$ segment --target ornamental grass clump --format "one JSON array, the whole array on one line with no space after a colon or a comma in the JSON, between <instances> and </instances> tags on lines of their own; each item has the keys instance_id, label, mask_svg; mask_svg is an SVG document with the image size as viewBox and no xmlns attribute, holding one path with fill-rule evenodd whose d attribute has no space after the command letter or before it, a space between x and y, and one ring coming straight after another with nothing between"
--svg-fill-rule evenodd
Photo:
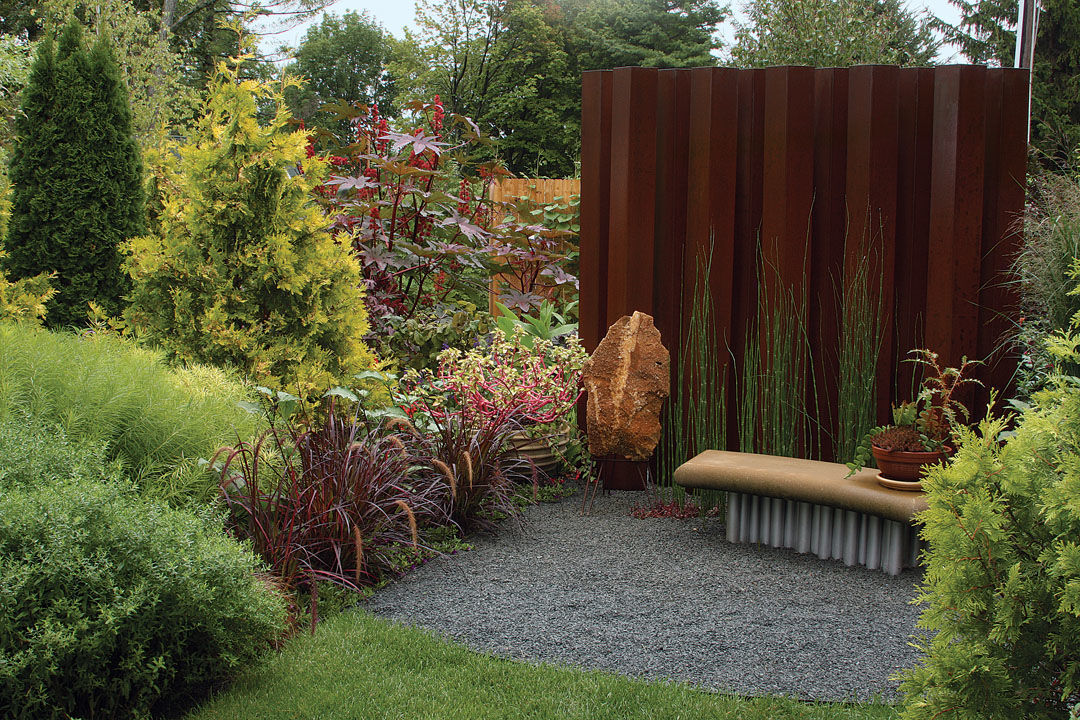
<instances>
[{"instance_id":1,"label":"ornamental grass clump","mask_svg":"<svg viewBox=\"0 0 1080 720\"><path fill-rule=\"evenodd\" d=\"M709 288L713 260L711 247L709 254L698 259L691 311L673 380L671 401L664 408L664 432L657 450L658 478L657 509L662 508L663 496L670 495L670 503L682 504L686 499L674 483L673 474L679 466L699 453L709 449L721 450L727 447L726 389L727 367L722 361L714 308ZM721 498L710 498L714 503Z\"/></svg>"},{"instance_id":2,"label":"ornamental grass clump","mask_svg":"<svg viewBox=\"0 0 1080 720\"><path fill-rule=\"evenodd\" d=\"M216 494L215 478L199 465L199 459L209 457L221 444L239 435L245 439L256 432L256 420L237 405L249 397L248 387L230 373L208 366L168 368L159 353L135 346L131 341L103 333L78 335L51 331L26 324L0 324L0 418L31 418L58 428L74 440L99 442L106 450L108 459L120 461L125 475L136 482L146 497L173 505L212 500Z\"/></svg>"},{"instance_id":3,"label":"ornamental grass clump","mask_svg":"<svg viewBox=\"0 0 1080 720\"><path fill-rule=\"evenodd\" d=\"M417 457L410 433L384 433L357 417L340 414L332 402L321 420L308 429L298 416L277 417L275 424L257 439L221 450L211 462L219 469L221 496L230 513L229 529L240 539L250 540L256 553L294 590L312 590L315 583L324 579L354 590L373 584L395 567L400 547L420 548L419 528L445 523L443 488L427 457Z\"/></svg>"}]
</instances>

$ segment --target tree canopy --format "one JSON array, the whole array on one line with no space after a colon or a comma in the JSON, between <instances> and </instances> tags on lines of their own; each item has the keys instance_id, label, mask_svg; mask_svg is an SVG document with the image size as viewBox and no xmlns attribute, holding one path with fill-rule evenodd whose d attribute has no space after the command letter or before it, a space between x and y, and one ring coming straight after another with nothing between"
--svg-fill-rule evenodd
<instances>
[{"instance_id":1,"label":"tree canopy","mask_svg":"<svg viewBox=\"0 0 1080 720\"><path fill-rule=\"evenodd\" d=\"M605 69L627 66L664 67L668 68L710 66L718 64L713 52L719 48L718 27L728 16L728 9L714 0L562 0L561 5L572 50L578 58L582 69Z\"/></svg>"},{"instance_id":2,"label":"tree canopy","mask_svg":"<svg viewBox=\"0 0 1080 720\"><path fill-rule=\"evenodd\" d=\"M395 89L392 77L387 70L393 48L393 38L368 15L349 11L342 15L326 14L321 21L308 29L295 53L295 61L286 67L287 72L301 76L307 80L304 87L288 95L293 114L306 121L310 121L320 104L334 100L345 100L378 106L384 115L392 115L394 110Z\"/></svg>"},{"instance_id":3,"label":"tree canopy","mask_svg":"<svg viewBox=\"0 0 1080 720\"><path fill-rule=\"evenodd\" d=\"M746 7L748 18L745 23L736 23L736 42L731 53L734 63L744 66L759 66L793 64L827 67L839 67L873 63L918 66L932 63L939 45L931 31L932 17L922 17L906 8L900 0L751 0Z\"/></svg>"},{"instance_id":4,"label":"tree canopy","mask_svg":"<svg viewBox=\"0 0 1080 720\"><path fill-rule=\"evenodd\" d=\"M500 142L500 153L513 172L552 176L573 174L580 140L580 78L583 71L632 65L670 67L715 65L719 39L716 30L728 12L714 0L417 0L418 33L407 33L392 67L404 98L429 101L437 93L448 111L469 116Z\"/></svg>"}]
</instances>

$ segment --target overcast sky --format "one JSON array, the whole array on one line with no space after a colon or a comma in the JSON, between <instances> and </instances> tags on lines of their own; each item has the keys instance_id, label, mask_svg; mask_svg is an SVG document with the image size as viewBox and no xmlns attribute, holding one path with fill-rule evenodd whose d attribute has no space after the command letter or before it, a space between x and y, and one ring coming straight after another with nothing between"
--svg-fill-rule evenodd
<instances>
[{"instance_id":1,"label":"overcast sky","mask_svg":"<svg viewBox=\"0 0 1080 720\"><path fill-rule=\"evenodd\" d=\"M414 17L414 3L410 0L338 0L329 11L339 15L351 10L366 12L393 34L400 37L404 27L413 25ZM925 9L949 21L954 21L959 17L955 7L949 4L947 0L908 0L908 7L914 9ZM273 46L281 42L294 46L298 43L303 34L303 26L286 33L281 34L277 40L271 39L267 43ZM742 4L742 0L733 0L731 4L733 8L739 8ZM942 60L947 60L949 56L944 56Z\"/></svg>"}]
</instances>

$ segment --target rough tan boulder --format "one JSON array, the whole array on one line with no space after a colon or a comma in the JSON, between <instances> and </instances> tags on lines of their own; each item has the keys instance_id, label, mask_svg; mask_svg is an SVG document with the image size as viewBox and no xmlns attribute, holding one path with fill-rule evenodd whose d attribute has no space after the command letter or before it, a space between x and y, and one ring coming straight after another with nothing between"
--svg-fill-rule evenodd
<instances>
[{"instance_id":1,"label":"rough tan boulder","mask_svg":"<svg viewBox=\"0 0 1080 720\"><path fill-rule=\"evenodd\" d=\"M633 316L624 316L614 323L585 365L583 379L587 395L587 428L590 452L595 456L617 456L632 460L644 460L650 457L659 441L660 431L659 416L663 402L670 392L670 356L650 315L634 311Z\"/></svg>"}]
</instances>

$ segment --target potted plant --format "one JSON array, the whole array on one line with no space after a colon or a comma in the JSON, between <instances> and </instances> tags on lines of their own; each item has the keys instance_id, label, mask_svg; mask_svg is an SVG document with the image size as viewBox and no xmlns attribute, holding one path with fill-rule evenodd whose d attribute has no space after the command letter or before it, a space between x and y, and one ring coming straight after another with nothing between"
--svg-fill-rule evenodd
<instances>
[{"instance_id":1,"label":"potted plant","mask_svg":"<svg viewBox=\"0 0 1080 720\"><path fill-rule=\"evenodd\" d=\"M878 481L886 488L921 491L920 479L925 466L943 461L952 450L950 445L959 429L969 423L969 410L957 396L959 388L967 384L983 385L980 381L966 374L981 361L962 358L959 368L941 366L937 353L923 348L910 351L913 357L907 360L923 366L924 378L916 399L893 407L893 424L874 428L867 433L857 449L855 459L848 464L850 476L868 464L872 455L880 471Z\"/></svg>"}]
</instances>

